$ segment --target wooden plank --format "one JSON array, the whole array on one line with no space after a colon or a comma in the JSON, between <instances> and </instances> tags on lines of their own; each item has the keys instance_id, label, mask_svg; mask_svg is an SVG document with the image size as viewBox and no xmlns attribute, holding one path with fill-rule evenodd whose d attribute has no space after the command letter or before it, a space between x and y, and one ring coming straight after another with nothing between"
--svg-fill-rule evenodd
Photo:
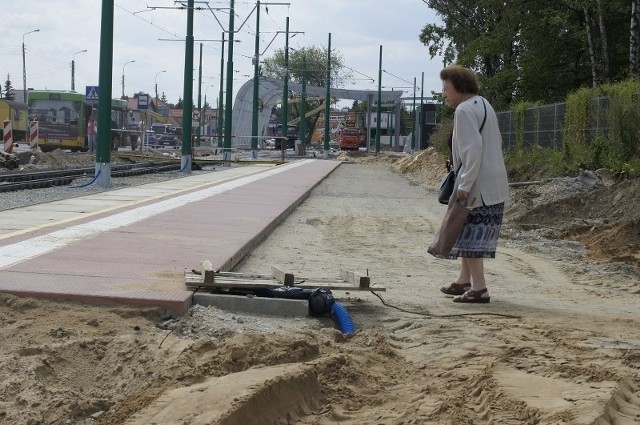
<instances>
[{"instance_id":1,"label":"wooden plank","mask_svg":"<svg viewBox=\"0 0 640 425\"><path fill-rule=\"evenodd\" d=\"M370 276L365 276L355 272L342 270L341 272L341 276L343 280L356 286L360 288L366 289L370 288Z\"/></svg>"},{"instance_id":2,"label":"wooden plank","mask_svg":"<svg viewBox=\"0 0 640 425\"><path fill-rule=\"evenodd\" d=\"M207 260L203 260L201 263L201 271L203 278L203 282L207 284L213 284L215 279L215 272L213 269L211 261Z\"/></svg>"},{"instance_id":3,"label":"wooden plank","mask_svg":"<svg viewBox=\"0 0 640 425\"><path fill-rule=\"evenodd\" d=\"M274 278L286 286L293 286L294 284L294 275L290 273L286 273L277 268L273 266L271 267L272 271L272 277Z\"/></svg>"},{"instance_id":4,"label":"wooden plank","mask_svg":"<svg viewBox=\"0 0 640 425\"><path fill-rule=\"evenodd\" d=\"M246 280L235 278L228 278L217 277L213 283L207 283L203 282L202 276L189 272L185 272L185 282L186 286L195 287L224 288L231 288L260 289L281 287L282 283L272 279L268 280L252 279ZM386 288L377 286L368 288L362 288L348 283L334 282L336 283L322 282L306 281L303 283L294 285L294 287L306 289L313 289L320 288L334 290L342 290L346 291L363 290L376 291L385 292Z\"/></svg>"}]
</instances>

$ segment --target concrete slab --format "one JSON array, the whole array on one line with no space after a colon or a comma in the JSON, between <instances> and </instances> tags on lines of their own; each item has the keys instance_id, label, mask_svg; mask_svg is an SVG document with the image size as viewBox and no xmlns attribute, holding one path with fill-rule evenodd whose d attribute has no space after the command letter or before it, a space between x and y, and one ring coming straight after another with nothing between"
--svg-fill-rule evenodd
<instances>
[{"instance_id":1,"label":"concrete slab","mask_svg":"<svg viewBox=\"0 0 640 425\"><path fill-rule=\"evenodd\" d=\"M158 197L157 190L145 191L145 186L125 189L105 204L106 197L83 197L84 204L79 208L78 197L69 203L68 212L55 211L56 220L52 220L48 208L55 203L55 210L65 210L65 201L0 212L0 222L13 220L15 230L0 234L0 292L106 304L113 303L163 307L179 314L185 313L191 302L192 291L185 286L184 272L200 265L203 260L210 260L215 270L229 271L299 204L317 184L340 164L332 161L307 160L276 167L245 170L230 169L228 173L199 175L170 181L172 189ZM17 219L23 212L29 227Z\"/></svg>"},{"instance_id":2,"label":"concrete slab","mask_svg":"<svg viewBox=\"0 0 640 425\"><path fill-rule=\"evenodd\" d=\"M208 306L212 306L224 310L249 313L289 317L304 317L309 316L309 304L307 300L300 300L273 298L219 294L213 294L196 292L193 296L193 304Z\"/></svg>"},{"instance_id":3,"label":"concrete slab","mask_svg":"<svg viewBox=\"0 0 640 425\"><path fill-rule=\"evenodd\" d=\"M41 204L15 209L0 211L0 240L13 235L15 231L32 230L34 226L45 227L61 221L70 219L77 220L92 214L104 213L115 209L134 205L159 199L166 196L174 196L180 193L230 181L241 177L253 175L274 168L273 166L252 166L226 169L216 173L199 174L178 179L121 189Z\"/></svg>"}]
</instances>

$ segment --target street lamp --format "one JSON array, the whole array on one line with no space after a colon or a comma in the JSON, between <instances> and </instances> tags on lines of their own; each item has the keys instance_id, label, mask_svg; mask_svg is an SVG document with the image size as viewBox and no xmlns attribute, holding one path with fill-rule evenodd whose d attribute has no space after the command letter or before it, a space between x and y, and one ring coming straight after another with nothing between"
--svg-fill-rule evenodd
<instances>
[{"instance_id":1,"label":"street lamp","mask_svg":"<svg viewBox=\"0 0 640 425\"><path fill-rule=\"evenodd\" d=\"M87 48L82 50L78 51L73 54L71 65L71 91L75 91L75 55L80 54L78 53L83 53L87 52Z\"/></svg>"},{"instance_id":2,"label":"street lamp","mask_svg":"<svg viewBox=\"0 0 640 425\"><path fill-rule=\"evenodd\" d=\"M27 32L23 34L22 49L23 74L23 102L27 104L28 101L26 93L26 65L25 44L25 36L32 33L38 32L41 30L39 29L34 29L34 30Z\"/></svg>"},{"instance_id":3,"label":"street lamp","mask_svg":"<svg viewBox=\"0 0 640 425\"><path fill-rule=\"evenodd\" d=\"M134 63L136 61L134 60L130 60L132 61L125 62L122 69L122 99L126 98L125 97L125 66L130 63Z\"/></svg>"},{"instance_id":4,"label":"street lamp","mask_svg":"<svg viewBox=\"0 0 640 425\"><path fill-rule=\"evenodd\" d=\"M163 70L159 72L155 75L155 95L156 101L158 98L158 91L157 78L159 74L167 72L166 70Z\"/></svg>"}]
</instances>

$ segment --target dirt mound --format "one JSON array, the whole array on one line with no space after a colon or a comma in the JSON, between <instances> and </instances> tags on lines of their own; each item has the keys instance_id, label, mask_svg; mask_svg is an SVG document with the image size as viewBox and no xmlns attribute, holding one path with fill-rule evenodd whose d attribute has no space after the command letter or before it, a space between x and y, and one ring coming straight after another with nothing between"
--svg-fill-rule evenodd
<instances>
[{"instance_id":1,"label":"dirt mound","mask_svg":"<svg viewBox=\"0 0 640 425\"><path fill-rule=\"evenodd\" d=\"M392 165L393 169L406 176L411 180L423 187L438 187L442 179L446 173L446 158L432 147L412 155L403 157Z\"/></svg>"},{"instance_id":2,"label":"dirt mound","mask_svg":"<svg viewBox=\"0 0 640 425\"><path fill-rule=\"evenodd\" d=\"M525 230L536 230L549 239L567 239L581 242L585 246L588 258L608 262L624 262L640 269L640 183L640 179L632 179L619 182L607 183L594 173L582 171L576 178L569 177L554 179L545 184L531 186L513 191L513 203L507 211L507 217L510 224Z\"/></svg>"},{"instance_id":3,"label":"dirt mound","mask_svg":"<svg viewBox=\"0 0 640 425\"><path fill-rule=\"evenodd\" d=\"M355 162L365 164L379 164L388 166L393 170L401 174L414 183L422 187L426 187L433 188L438 187L442 179L446 173L446 158L432 147L431 147L413 154L391 153L382 153L378 155L361 155L349 153L341 153L338 157L339 160Z\"/></svg>"}]
</instances>

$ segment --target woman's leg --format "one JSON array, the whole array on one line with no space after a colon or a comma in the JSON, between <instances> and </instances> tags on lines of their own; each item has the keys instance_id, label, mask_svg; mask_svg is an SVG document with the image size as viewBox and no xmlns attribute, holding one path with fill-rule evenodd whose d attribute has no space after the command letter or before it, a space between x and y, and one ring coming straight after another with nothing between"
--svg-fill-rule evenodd
<instances>
[{"instance_id":1,"label":"woman's leg","mask_svg":"<svg viewBox=\"0 0 640 425\"><path fill-rule=\"evenodd\" d=\"M463 284L467 284L471 282L472 276L471 271L467 262L468 259L463 257L462 259L461 257L461 266L459 275L457 281L456 279L456 283Z\"/></svg>"},{"instance_id":2,"label":"woman's leg","mask_svg":"<svg viewBox=\"0 0 640 425\"><path fill-rule=\"evenodd\" d=\"M471 289L460 295L454 296L453 301L459 303L490 303L490 297L486 288L486 284L484 276L483 258L463 258L463 263L464 265L461 271L461 276L464 272L465 267L466 268L471 277Z\"/></svg>"},{"instance_id":3,"label":"woman's leg","mask_svg":"<svg viewBox=\"0 0 640 425\"><path fill-rule=\"evenodd\" d=\"M463 258L463 265L465 262L471 276L472 289L475 291L479 291L486 288L486 283L484 273L484 258Z\"/></svg>"}]
</instances>

